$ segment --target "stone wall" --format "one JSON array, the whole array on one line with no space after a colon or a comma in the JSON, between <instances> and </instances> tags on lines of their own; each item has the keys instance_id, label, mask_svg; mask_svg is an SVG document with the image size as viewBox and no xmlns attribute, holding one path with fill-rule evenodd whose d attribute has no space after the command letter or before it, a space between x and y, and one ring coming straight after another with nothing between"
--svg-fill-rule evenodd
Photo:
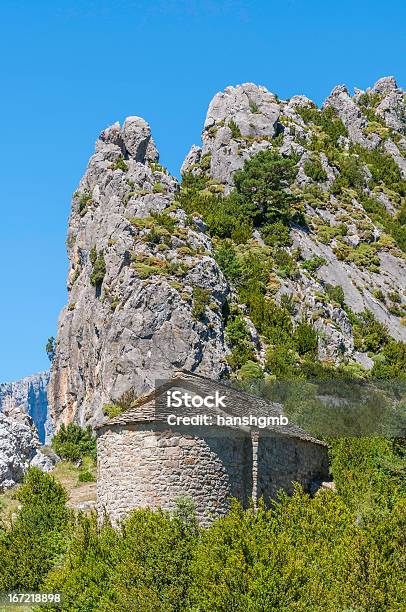
<instances>
[{"instance_id":1,"label":"stone wall","mask_svg":"<svg viewBox=\"0 0 406 612\"><path fill-rule=\"evenodd\" d=\"M328 475L328 454L325 446L290 436L260 432L254 433L252 439L250 432L236 429L178 427L170 429L164 424L143 422L129 425L116 424L99 430L97 446L98 464L97 489L99 518L106 512L114 524L118 524L133 508L146 507L173 510L176 506L176 500L181 497L189 497L194 501L199 522L203 525L209 524L213 519L226 513L229 508L231 496L239 499L246 508L251 498L258 499L263 497L267 504L282 489L290 493L296 480L308 491L312 481L326 479Z\"/></svg>"},{"instance_id":2,"label":"stone wall","mask_svg":"<svg viewBox=\"0 0 406 612\"><path fill-rule=\"evenodd\" d=\"M106 511L115 525L134 508L147 507L171 510L175 508L177 498L186 496L193 499L199 521L203 525L207 525L212 519L227 513L231 497L237 497L246 507L252 495L252 446L249 434L228 428L226 433L215 428L183 428L169 429L166 425L140 423L126 426L117 425L99 430L97 446L98 464L97 490L99 518Z\"/></svg>"},{"instance_id":3,"label":"stone wall","mask_svg":"<svg viewBox=\"0 0 406 612\"><path fill-rule=\"evenodd\" d=\"M258 477L257 492L258 498L262 497L268 505L269 500L276 497L279 489L283 489L289 493L293 490L293 482L298 482L302 484L305 490L309 489L310 483L314 480L328 480L328 455L326 446L297 438L286 436L272 435L268 432L260 432L258 442Z\"/></svg>"}]
</instances>

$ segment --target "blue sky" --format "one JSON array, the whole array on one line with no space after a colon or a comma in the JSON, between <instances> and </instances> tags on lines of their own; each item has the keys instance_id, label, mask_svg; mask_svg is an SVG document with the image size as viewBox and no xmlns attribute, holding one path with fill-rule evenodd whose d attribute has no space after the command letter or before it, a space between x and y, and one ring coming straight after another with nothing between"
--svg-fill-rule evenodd
<instances>
[{"instance_id":1,"label":"blue sky","mask_svg":"<svg viewBox=\"0 0 406 612\"><path fill-rule=\"evenodd\" d=\"M406 87L406 3L402 0L377 1L343 0L334 2L299 0L272 1L222 0L132 1L128 0L14 1L3 0L0 9L0 60L2 136L0 153L1 217L0 265L1 277L0 324L1 339L0 382L16 379L48 367L44 346L49 335L56 335L57 317L67 297L65 283L67 264L65 249L66 228L71 197L91 155L97 134L106 126L129 115L141 115L150 123L164 163L176 175L191 144L198 141L208 103L216 92L229 85L250 81L265 85L283 99L302 92L320 103L337 83L366 88L383 75L394 74L402 86Z\"/></svg>"}]
</instances>

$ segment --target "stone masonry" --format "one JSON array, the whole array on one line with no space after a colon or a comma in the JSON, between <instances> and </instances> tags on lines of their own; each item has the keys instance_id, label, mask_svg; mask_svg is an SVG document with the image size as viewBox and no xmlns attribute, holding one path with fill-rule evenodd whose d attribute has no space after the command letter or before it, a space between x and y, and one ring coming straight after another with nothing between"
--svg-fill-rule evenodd
<instances>
[{"instance_id":1,"label":"stone masonry","mask_svg":"<svg viewBox=\"0 0 406 612\"><path fill-rule=\"evenodd\" d=\"M173 386L190 389L202 396L218 388L226 395L227 414L235 416L242 413L279 414L274 405L216 382L195 375L180 373L167 384L140 400L135 407L99 426L97 448L98 463L97 486L99 520L106 514L116 526L134 509L142 507L159 508L170 511L175 509L177 498L190 497L194 503L198 520L204 526L228 511L231 498L237 498L246 508L252 498L255 504L261 496L268 504L281 488L291 493L294 481L300 482L307 491L313 481L328 478L327 450L325 445L294 426L289 425L283 434L270 427L259 431L246 427L233 427L179 425L169 426L162 412L158 407L165 390Z\"/></svg>"}]
</instances>

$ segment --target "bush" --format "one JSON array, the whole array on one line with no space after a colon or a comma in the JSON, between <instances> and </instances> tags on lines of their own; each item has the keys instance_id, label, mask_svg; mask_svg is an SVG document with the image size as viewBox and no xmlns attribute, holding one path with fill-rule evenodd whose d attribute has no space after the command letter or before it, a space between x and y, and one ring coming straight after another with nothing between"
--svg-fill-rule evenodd
<instances>
[{"instance_id":1,"label":"bush","mask_svg":"<svg viewBox=\"0 0 406 612\"><path fill-rule=\"evenodd\" d=\"M50 475L42 472L36 468L31 468L26 475L23 483L15 496L22 506L10 527L0 531L0 591L23 590L39 590L42 581L50 570L60 559L64 551L67 537L67 530L70 517L69 512L66 507L67 495L63 487Z\"/></svg>"},{"instance_id":2,"label":"bush","mask_svg":"<svg viewBox=\"0 0 406 612\"><path fill-rule=\"evenodd\" d=\"M259 379L260 380L264 379L264 372L261 366L257 363L253 361L249 360L245 363L244 363L238 371L237 374L238 379L244 381L255 380Z\"/></svg>"},{"instance_id":3,"label":"bush","mask_svg":"<svg viewBox=\"0 0 406 612\"><path fill-rule=\"evenodd\" d=\"M88 469L84 469L80 471L78 478L78 482L80 483L93 482L96 480L92 473Z\"/></svg>"},{"instance_id":4,"label":"bush","mask_svg":"<svg viewBox=\"0 0 406 612\"><path fill-rule=\"evenodd\" d=\"M406 379L406 343L399 341L390 340L386 342L379 357L383 359L377 360L372 370L372 376L385 379L394 379L398 378L402 379ZM380 345L381 347L383 342L381 339Z\"/></svg>"},{"instance_id":5,"label":"bush","mask_svg":"<svg viewBox=\"0 0 406 612\"><path fill-rule=\"evenodd\" d=\"M128 170L128 166L125 161L123 156L121 155L120 155L116 162L112 164L110 168L113 170L120 170L124 172L125 172Z\"/></svg>"},{"instance_id":6,"label":"bush","mask_svg":"<svg viewBox=\"0 0 406 612\"><path fill-rule=\"evenodd\" d=\"M153 193L163 193L165 192L165 188L162 183L158 182L153 185Z\"/></svg>"},{"instance_id":7,"label":"bush","mask_svg":"<svg viewBox=\"0 0 406 612\"><path fill-rule=\"evenodd\" d=\"M192 316L197 319L203 319L205 315L206 308L210 302L210 290L197 286L193 287L193 297Z\"/></svg>"},{"instance_id":8,"label":"bush","mask_svg":"<svg viewBox=\"0 0 406 612\"><path fill-rule=\"evenodd\" d=\"M306 123L312 123L321 127L327 138L328 145L335 146L339 137L342 136L348 136L347 130L335 111L332 107L327 107L320 110L320 109L313 107L303 106L296 109Z\"/></svg>"},{"instance_id":9,"label":"bush","mask_svg":"<svg viewBox=\"0 0 406 612\"><path fill-rule=\"evenodd\" d=\"M242 199L235 192L225 197L209 193L203 192L198 189L185 188L183 180L181 192L178 196L179 204L189 215L200 214L207 225L209 234L223 239L230 238L237 244L246 242L252 237L252 222L249 216L244 214L244 208Z\"/></svg>"},{"instance_id":10,"label":"bush","mask_svg":"<svg viewBox=\"0 0 406 612\"><path fill-rule=\"evenodd\" d=\"M319 158L312 160L307 160L304 164L304 171L308 177L312 179L317 182L322 182L327 180L327 174L323 167Z\"/></svg>"},{"instance_id":11,"label":"bush","mask_svg":"<svg viewBox=\"0 0 406 612\"><path fill-rule=\"evenodd\" d=\"M56 342L55 338L52 336L48 338L48 340L45 349L48 357L51 362L54 360L56 352Z\"/></svg>"},{"instance_id":12,"label":"bush","mask_svg":"<svg viewBox=\"0 0 406 612\"><path fill-rule=\"evenodd\" d=\"M310 272L316 272L319 268L327 263L326 259L322 257L318 256L314 256L313 258L305 260L301 264L304 269L309 271Z\"/></svg>"},{"instance_id":13,"label":"bush","mask_svg":"<svg viewBox=\"0 0 406 612\"><path fill-rule=\"evenodd\" d=\"M371 311L367 310L357 315L352 314L351 321L352 318L354 339L354 346L356 350L365 351L369 351L375 353L379 352L387 343L389 339L389 333L387 327L383 324L376 320Z\"/></svg>"},{"instance_id":14,"label":"bush","mask_svg":"<svg viewBox=\"0 0 406 612\"><path fill-rule=\"evenodd\" d=\"M90 425L85 429L74 423L69 423L66 427L63 423L58 432L52 439L52 448L61 458L73 461L77 461L87 456L96 459L96 439L93 434Z\"/></svg>"},{"instance_id":15,"label":"bush","mask_svg":"<svg viewBox=\"0 0 406 612\"><path fill-rule=\"evenodd\" d=\"M227 239L220 242L215 251L215 258L217 263L227 279L237 285L242 272L235 248L231 240Z\"/></svg>"},{"instance_id":16,"label":"bush","mask_svg":"<svg viewBox=\"0 0 406 612\"><path fill-rule=\"evenodd\" d=\"M79 195L78 206L78 210L80 215L83 216L87 211L87 206L92 202L92 198L90 192L86 189Z\"/></svg>"},{"instance_id":17,"label":"bush","mask_svg":"<svg viewBox=\"0 0 406 612\"><path fill-rule=\"evenodd\" d=\"M297 175L297 163L295 157L282 157L277 151L266 150L258 153L245 162L243 169L236 172L234 176L234 184L237 192L244 203L243 209L246 215L252 218L254 225L261 225L266 222L273 223L280 221L288 223L294 215L294 205L297 204L297 198L288 190Z\"/></svg>"},{"instance_id":18,"label":"bush","mask_svg":"<svg viewBox=\"0 0 406 612\"><path fill-rule=\"evenodd\" d=\"M232 318L230 317L225 329L225 334L227 341L231 344L232 348L231 354L228 356L227 361L233 370L237 370L249 362L256 361L255 352L246 322L241 314L238 314Z\"/></svg>"},{"instance_id":19,"label":"bush","mask_svg":"<svg viewBox=\"0 0 406 612\"><path fill-rule=\"evenodd\" d=\"M312 355L316 355L318 346L318 338L317 333L314 329L313 326L304 319L297 325L294 334L294 339L297 351L301 355L311 354Z\"/></svg>"},{"instance_id":20,"label":"bush","mask_svg":"<svg viewBox=\"0 0 406 612\"><path fill-rule=\"evenodd\" d=\"M101 285L103 281L104 277L106 273L106 266L103 252L101 251L97 256L97 252L92 250L90 256L90 260L92 264L93 268L90 278L91 284L96 287ZM96 257L94 256L96 252Z\"/></svg>"},{"instance_id":21,"label":"bush","mask_svg":"<svg viewBox=\"0 0 406 612\"><path fill-rule=\"evenodd\" d=\"M123 525L121 532L115 531L106 523L98 530L95 516L81 518L78 527L74 533L64 562L49 575L44 586L47 591L60 590L64 592L65 600L64 609L85 612L93 610L118 610L125 612L136 610L148 612L180 612L183 608L190 580L189 575L190 562L197 537L195 523L191 522L188 513L172 517L168 513L154 512L147 509L135 511Z\"/></svg>"},{"instance_id":22,"label":"bush","mask_svg":"<svg viewBox=\"0 0 406 612\"><path fill-rule=\"evenodd\" d=\"M295 260L285 249L281 248L276 248L273 252L272 256L279 276L284 277L295 278L298 274L298 269L297 264Z\"/></svg>"},{"instance_id":23,"label":"bush","mask_svg":"<svg viewBox=\"0 0 406 612\"><path fill-rule=\"evenodd\" d=\"M345 295L343 290L341 286L339 285L335 286L331 284L327 283L326 283L324 287L325 291L327 295L330 300L337 303L341 306L344 304L345 299Z\"/></svg>"},{"instance_id":24,"label":"bush","mask_svg":"<svg viewBox=\"0 0 406 612\"><path fill-rule=\"evenodd\" d=\"M289 227L280 220L274 223L265 223L261 228L261 235L265 243L270 246L277 246L281 247L285 246L289 246L292 244L292 240L290 236L290 232Z\"/></svg>"},{"instance_id":25,"label":"bush","mask_svg":"<svg viewBox=\"0 0 406 612\"><path fill-rule=\"evenodd\" d=\"M259 610L283 610L287 612L313 610L332 612L339 610L396 610L404 599L404 591L400 566L404 561L404 552L399 549L406 516L404 503L400 500L386 519L373 520L364 528L356 524L356 518L339 496L323 491L312 499L297 488L292 498L282 494L276 506L267 511L261 506L257 513L242 510L235 504L230 513L203 533L194 555L191 570L191 585L188 596L189 607L203 612Z\"/></svg>"},{"instance_id":26,"label":"bush","mask_svg":"<svg viewBox=\"0 0 406 612\"><path fill-rule=\"evenodd\" d=\"M229 129L230 129L232 134L232 138L236 140L241 139L241 133L240 129L234 120L230 120L228 124Z\"/></svg>"}]
</instances>

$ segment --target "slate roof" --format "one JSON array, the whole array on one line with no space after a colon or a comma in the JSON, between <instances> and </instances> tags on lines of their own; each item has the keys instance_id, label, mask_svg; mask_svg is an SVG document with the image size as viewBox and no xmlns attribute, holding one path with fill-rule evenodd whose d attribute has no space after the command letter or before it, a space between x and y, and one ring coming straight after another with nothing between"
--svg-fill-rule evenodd
<instances>
[{"instance_id":1,"label":"slate roof","mask_svg":"<svg viewBox=\"0 0 406 612\"><path fill-rule=\"evenodd\" d=\"M227 409L214 408L188 409L191 414L203 413L212 415L235 416L246 416L252 414L259 416L280 416L283 412L282 404L271 403L263 399L232 387L221 382L212 380L208 378L182 370L177 372L171 379L161 385L151 392L139 398L134 406L129 409L99 425L97 429L109 428L111 426L119 425L123 426L143 422L165 422L168 415L176 412L176 409L166 407L165 403L166 391L177 387L183 389L188 390L202 396L213 395L216 390L226 397ZM270 425L260 431L270 431L316 444L328 446L292 423L285 426L276 426ZM234 429L246 430L259 429L255 427L238 426ZM184 407L183 414L187 414Z\"/></svg>"}]
</instances>

